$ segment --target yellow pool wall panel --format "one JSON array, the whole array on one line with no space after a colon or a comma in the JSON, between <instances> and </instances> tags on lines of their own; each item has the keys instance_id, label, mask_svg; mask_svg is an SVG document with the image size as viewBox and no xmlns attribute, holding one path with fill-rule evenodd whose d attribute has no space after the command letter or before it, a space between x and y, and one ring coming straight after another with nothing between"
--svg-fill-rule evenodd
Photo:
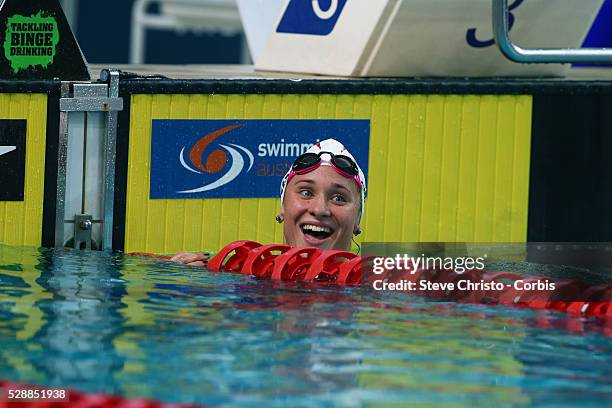
<instances>
[{"instance_id":1,"label":"yellow pool wall panel","mask_svg":"<svg viewBox=\"0 0 612 408\"><path fill-rule=\"evenodd\" d=\"M42 238L44 178L46 142L47 110L47 94L32 94L2 93L0 97L0 119L27 119L26 138L26 147L24 191L24 201L0 201L0 243L11 245L40 246Z\"/></svg>"},{"instance_id":2,"label":"yellow pool wall panel","mask_svg":"<svg viewBox=\"0 0 612 408\"><path fill-rule=\"evenodd\" d=\"M151 135L152 119L368 119L371 123L368 187L368 198L359 241L526 242L528 204L532 98L526 95L215 95L136 95L132 95L128 161L125 250L170 253L186 250L216 250L236 239L252 239L263 243L283 242L282 226L273 221L279 210L279 199L149 199Z\"/></svg>"}]
</instances>

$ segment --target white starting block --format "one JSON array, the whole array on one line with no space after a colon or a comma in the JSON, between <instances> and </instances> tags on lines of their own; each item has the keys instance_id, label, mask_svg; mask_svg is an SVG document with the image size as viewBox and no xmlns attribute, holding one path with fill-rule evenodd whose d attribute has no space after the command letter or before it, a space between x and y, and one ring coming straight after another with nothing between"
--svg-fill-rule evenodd
<instances>
[{"instance_id":1,"label":"white starting block","mask_svg":"<svg viewBox=\"0 0 612 408\"><path fill-rule=\"evenodd\" d=\"M510 61L503 56L493 41L492 26L492 0L238 0L244 27L257 69L343 76L409 76L413 77L442 76L563 76L570 67L566 64L519 64ZM605 0L509 0L511 35L512 41L522 47L533 48L579 48Z\"/></svg>"}]
</instances>

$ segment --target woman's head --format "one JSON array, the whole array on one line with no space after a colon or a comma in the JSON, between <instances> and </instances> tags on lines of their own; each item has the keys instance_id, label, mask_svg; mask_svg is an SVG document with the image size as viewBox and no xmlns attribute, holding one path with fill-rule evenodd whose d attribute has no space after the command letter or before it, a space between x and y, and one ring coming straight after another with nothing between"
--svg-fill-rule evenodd
<instances>
[{"instance_id":1,"label":"woman's head","mask_svg":"<svg viewBox=\"0 0 612 408\"><path fill-rule=\"evenodd\" d=\"M284 222L284 232L285 242L292 246L314 246L323 249L349 250L352 236L360 233L360 224L365 202L366 189L365 178L353 157L341 143L332 139L327 139L311 147L305 154L298 157L281 183L281 218Z\"/></svg>"}]
</instances>

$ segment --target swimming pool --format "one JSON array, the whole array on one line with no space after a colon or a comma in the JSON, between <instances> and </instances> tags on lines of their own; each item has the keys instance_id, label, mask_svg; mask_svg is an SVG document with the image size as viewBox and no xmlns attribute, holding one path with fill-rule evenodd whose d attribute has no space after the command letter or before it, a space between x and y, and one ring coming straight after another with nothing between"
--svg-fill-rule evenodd
<instances>
[{"instance_id":1,"label":"swimming pool","mask_svg":"<svg viewBox=\"0 0 612 408\"><path fill-rule=\"evenodd\" d=\"M38 249L0 245L0 379L122 395L131 398L151 398L166 402L189 402L217 406L285 406L308 407L333 406L404 406L408 403L460 406L608 406L612 392L612 344L606 326L596 319L577 319L558 312L440 302L400 293L378 292L363 288L278 283L225 273L213 273L160 260L90 251Z\"/></svg>"}]
</instances>

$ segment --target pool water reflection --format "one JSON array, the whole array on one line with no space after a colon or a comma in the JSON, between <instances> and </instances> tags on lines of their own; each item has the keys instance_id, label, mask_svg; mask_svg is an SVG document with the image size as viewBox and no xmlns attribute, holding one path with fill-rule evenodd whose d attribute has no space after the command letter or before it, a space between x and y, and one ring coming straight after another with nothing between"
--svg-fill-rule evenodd
<instances>
[{"instance_id":1,"label":"pool water reflection","mask_svg":"<svg viewBox=\"0 0 612 408\"><path fill-rule=\"evenodd\" d=\"M380 406L403 406L409 403L462 406L607 406L612 392L612 346L608 327L596 319L577 319L555 312L445 303L397 293L377 293L368 289L276 283L239 275L209 273L204 270L152 259L89 251L33 249L0 245L0 379L118 394L131 398L144 397L169 402L193 402L210 405L245 406Z\"/></svg>"}]
</instances>

